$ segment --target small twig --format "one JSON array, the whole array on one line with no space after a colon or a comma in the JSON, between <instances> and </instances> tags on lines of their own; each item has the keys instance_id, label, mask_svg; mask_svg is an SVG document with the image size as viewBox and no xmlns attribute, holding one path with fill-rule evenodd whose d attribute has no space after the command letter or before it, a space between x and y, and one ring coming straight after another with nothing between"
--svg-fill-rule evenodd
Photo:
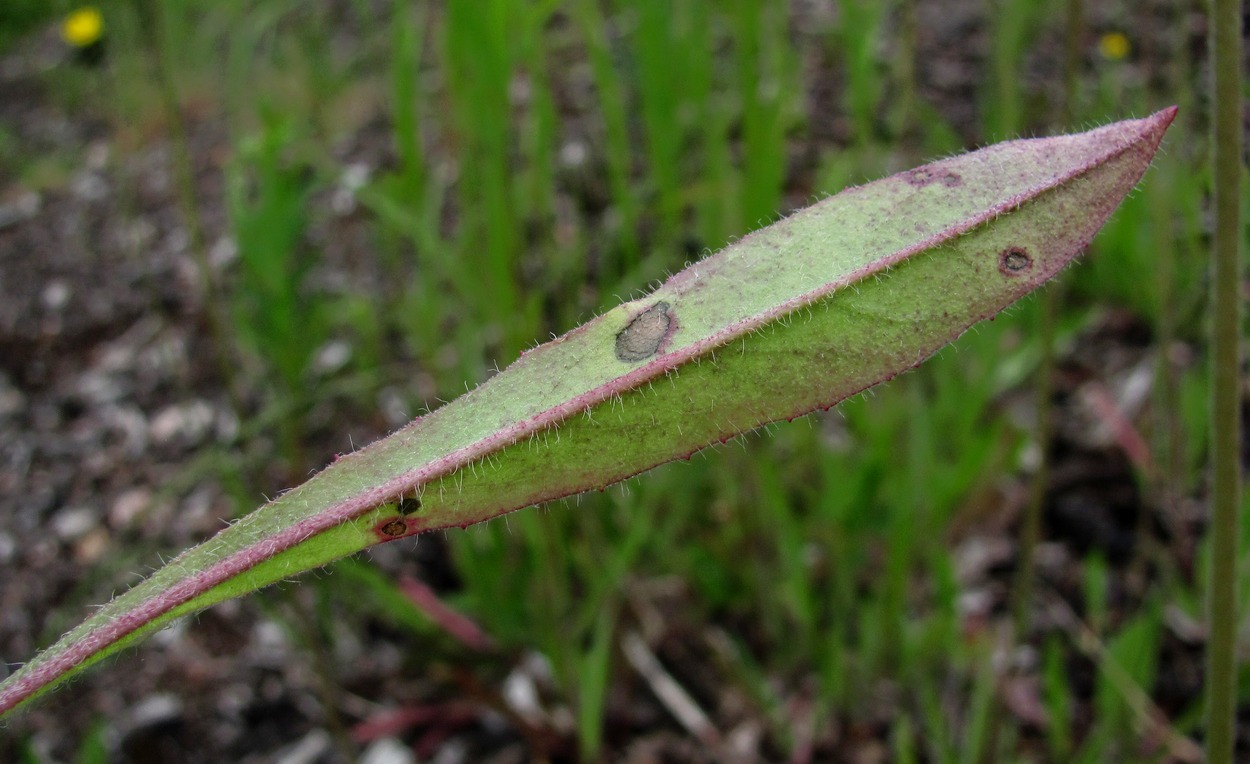
<instances>
[{"instance_id":1,"label":"small twig","mask_svg":"<svg viewBox=\"0 0 1250 764\"><path fill-rule=\"evenodd\" d=\"M399 581L399 588L418 609L440 628L469 648L479 652L488 652L495 647L494 640L471 619L447 606L428 585L411 576L402 576Z\"/></svg>"},{"instance_id":2,"label":"small twig","mask_svg":"<svg viewBox=\"0 0 1250 764\"><path fill-rule=\"evenodd\" d=\"M402 735L415 727L432 726L443 728L459 728L468 726L477 721L480 715L480 709L472 703L461 701L453 701L445 703L415 704L396 708L383 709L354 725L351 730L352 740L358 744L365 745L383 737Z\"/></svg>"},{"instance_id":3,"label":"small twig","mask_svg":"<svg viewBox=\"0 0 1250 764\"><path fill-rule=\"evenodd\" d=\"M624 655L630 664L646 682L661 703L690 734L709 746L720 746L723 737L699 705L665 669L641 636L634 630L623 635L621 644Z\"/></svg>"},{"instance_id":4,"label":"small twig","mask_svg":"<svg viewBox=\"0 0 1250 764\"><path fill-rule=\"evenodd\" d=\"M1176 730L1170 723L1166 715L1111 654L1097 634L1080 618L1062 598L1052 592L1051 599L1060 623L1066 628L1081 652L1094 661L1110 682L1125 700L1136 719L1141 731L1151 733L1161 738L1170 755L1181 762L1197 764L1203 760L1202 747Z\"/></svg>"},{"instance_id":5,"label":"small twig","mask_svg":"<svg viewBox=\"0 0 1250 764\"><path fill-rule=\"evenodd\" d=\"M1080 388L1080 398L1090 409L1098 421L1108 432L1113 440L1143 477L1149 481L1154 479L1156 470L1149 445L1105 385L1097 381L1089 381Z\"/></svg>"}]
</instances>

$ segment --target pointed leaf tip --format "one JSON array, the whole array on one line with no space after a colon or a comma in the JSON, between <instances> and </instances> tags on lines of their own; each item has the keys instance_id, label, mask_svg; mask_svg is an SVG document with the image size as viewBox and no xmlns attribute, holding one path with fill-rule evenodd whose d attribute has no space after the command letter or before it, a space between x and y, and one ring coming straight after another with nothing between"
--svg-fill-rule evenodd
<instances>
[{"instance_id":1,"label":"pointed leaf tip","mask_svg":"<svg viewBox=\"0 0 1250 764\"><path fill-rule=\"evenodd\" d=\"M1142 136L1146 141L1152 153L1157 149L1164 135L1177 116L1179 108L1176 104L1160 110L1149 116L1136 121L1142 125Z\"/></svg>"}]
</instances>

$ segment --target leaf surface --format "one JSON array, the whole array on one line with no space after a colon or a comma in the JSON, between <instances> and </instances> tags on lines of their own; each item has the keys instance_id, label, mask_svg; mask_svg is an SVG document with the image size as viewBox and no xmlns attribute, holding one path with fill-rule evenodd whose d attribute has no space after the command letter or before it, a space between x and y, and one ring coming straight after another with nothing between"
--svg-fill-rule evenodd
<instances>
[{"instance_id":1,"label":"leaf surface","mask_svg":"<svg viewBox=\"0 0 1250 764\"><path fill-rule=\"evenodd\" d=\"M1119 122L1083 134L1002 143L843 191L758 232L683 270L647 296L624 304L532 351L473 391L335 464L174 560L103 608L0 684L0 714L8 712L90 665L180 617L379 543L435 529L468 526L516 509L608 485L765 424L827 407L917 365L977 321L990 317L1054 275L1080 253L1145 171L1176 111L1174 106L1144 119Z\"/></svg>"}]
</instances>

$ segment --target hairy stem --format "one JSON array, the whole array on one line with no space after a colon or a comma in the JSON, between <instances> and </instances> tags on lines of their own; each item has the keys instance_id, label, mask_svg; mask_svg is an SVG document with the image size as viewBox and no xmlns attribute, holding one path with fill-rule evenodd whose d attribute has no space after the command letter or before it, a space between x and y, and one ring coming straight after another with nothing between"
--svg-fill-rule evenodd
<instances>
[{"instance_id":1,"label":"hairy stem","mask_svg":"<svg viewBox=\"0 0 1250 764\"><path fill-rule=\"evenodd\" d=\"M1207 761L1211 764L1230 764L1234 759L1236 658L1235 650L1238 513L1241 489L1238 468L1240 432L1238 376L1240 368L1240 305L1237 292L1242 282L1239 265L1241 145L1241 4L1238 0L1213 0L1209 25L1213 36L1211 52L1213 123L1213 166L1215 231L1212 253L1213 275L1212 473L1211 542L1211 566L1209 574L1209 637L1207 659Z\"/></svg>"}]
</instances>

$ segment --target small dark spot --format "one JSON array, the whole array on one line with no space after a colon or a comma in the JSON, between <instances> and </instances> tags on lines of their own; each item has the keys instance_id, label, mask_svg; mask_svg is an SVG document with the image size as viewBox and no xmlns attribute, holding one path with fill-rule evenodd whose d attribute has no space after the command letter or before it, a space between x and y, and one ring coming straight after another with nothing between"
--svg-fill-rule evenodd
<instances>
[{"instance_id":1,"label":"small dark spot","mask_svg":"<svg viewBox=\"0 0 1250 764\"><path fill-rule=\"evenodd\" d=\"M616 336L615 351L617 358L624 362L635 362L644 360L656 354L668 337L673 320L669 303L661 301L639 314L623 329Z\"/></svg>"},{"instance_id":2,"label":"small dark spot","mask_svg":"<svg viewBox=\"0 0 1250 764\"><path fill-rule=\"evenodd\" d=\"M962 184L962 179L960 175L956 173L947 171L943 174L941 180L942 184L947 187L956 187Z\"/></svg>"},{"instance_id":3,"label":"small dark spot","mask_svg":"<svg viewBox=\"0 0 1250 764\"><path fill-rule=\"evenodd\" d=\"M1000 271L1006 275L1016 275L1025 272L1032 267L1032 259L1026 250L1020 247L1010 247L1000 252L999 263Z\"/></svg>"},{"instance_id":4,"label":"small dark spot","mask_svg":"<svg viewBox=\"0 0 1250 764\"><path fill-rule=\"evenodd\" d=\"M406 533L407 529L406 523L401 520L394 520L382 526L380 530L383 534L394 537L402 536Z\"/></svg>"},{"instance_id":5,"label":"small dark spot","mask_svg":"<svg viewBox=\"0 0 1250 764\"><path fill-rule=\"evenodd\" d=\"M405 516L413 514L421 509L422 503L419 497L414 495L401 497L398 502L398 510L400 514Z\"/></svg>"}]
</instances>

